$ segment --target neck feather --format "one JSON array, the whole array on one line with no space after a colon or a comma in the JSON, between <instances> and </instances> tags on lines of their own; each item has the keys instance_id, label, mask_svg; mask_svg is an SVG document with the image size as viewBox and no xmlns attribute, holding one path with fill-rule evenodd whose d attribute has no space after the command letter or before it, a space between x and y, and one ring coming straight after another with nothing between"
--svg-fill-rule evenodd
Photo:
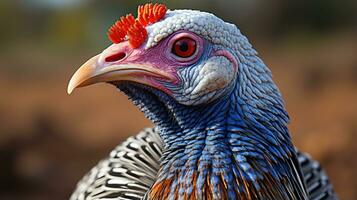
<instances>
[{"instance_id":1,"label":"neck feather","mask_svg":"<svg viewBox=\"0 0 357 200\"><path fill-rule=\"evenodd\" d=\"M293 146L286 126L287 116L281 104L272 104L270 108L260 108L253 104L249 104L239 98L239 90L235 89L232 93L207 105L197 106L186 106L179 104L167 95L153 91L154 95L140 97L140 87L124 86L119 88L129 95L132 99L157 126L164 144L163 155L161 159L161 167L158 173L158 178L149 192L149 196L153 199L187 198L191 197L207 199L250 199L254 197L265 199L304 199L305 191L301 182Z\"/></svg>"}]
</instances>

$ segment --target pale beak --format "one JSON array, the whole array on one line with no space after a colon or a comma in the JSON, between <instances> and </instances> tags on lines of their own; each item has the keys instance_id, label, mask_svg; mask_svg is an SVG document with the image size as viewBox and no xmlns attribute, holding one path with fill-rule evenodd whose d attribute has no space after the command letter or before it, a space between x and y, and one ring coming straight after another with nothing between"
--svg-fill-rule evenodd
<instances>
[{"instance_id":1,"label":"pale beak","mask_svg":"<svg viewBox=\"0 0 357 200\"><path fill-rule=\"evenodd\" d=\"M68 94L71 94L75 88L82 87L93 84L101 82L105 82L128 81L132 81L148 85L153 85L147 77L155 77L160 79L164 79L170 81L174 80L173 76L166 72L148 64L117 64L102 66L104 64L100 64L98 60L101 55L97 55L90 59L79 68L74 74L69 82L67 90Z\"/></svg>"}]
</instances>

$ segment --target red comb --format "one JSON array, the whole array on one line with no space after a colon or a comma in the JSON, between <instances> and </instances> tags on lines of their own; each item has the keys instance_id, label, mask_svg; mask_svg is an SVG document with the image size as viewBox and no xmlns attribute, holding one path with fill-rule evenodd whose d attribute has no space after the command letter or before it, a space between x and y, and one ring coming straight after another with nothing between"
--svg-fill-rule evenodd
<instances>
[{"instance_id":1,"label":"red comb","mask_svg":"<svg viewBox=\"0 0 357 200\"><path fill-rule=\"evenodd\" d=\"M108 36L110 40L114 43L119 43L125 40L125 37L128 36L129 42L132 47L136 48L140 46L144 42L147 37L147 32L145 28L147 25L152 24L158 21L164 17L166 13L167 9L165 5L161 4L154 4L150 3L148 4L142 5L138 7L138 15L137 19L134 19L133 15L129 14L124 17L122 17L112 25L108 31Z\"/></svg>"},{"instance_id":2,"label":"red comb","mask_svg":"<svg viewBox=\"0 0 357 200\"><path fill-rule=\"evenodd\" d=\"M144 26L141 25L139 21L135 21L135 23L128 29L127 33L129 40L130 45L134 48L138 48L145 40L147 36L147 32Z\"/></svg>"},{"instance_id":3,"label":"red comb","mask_svg":"<svg viewBox=\"0 0 357 200\"><path fill-rule=\"evenodd\" d=\"M119 43L123 41L124 41L127 31L131 25L135 23L135 18L130 14L129 14L124 17L123 15L119 20L116 21L114 25L112 25L108 31L108 35L110 40L114 43Z\"/></svg>"},{"instance_id":4,"label":"red comb","mask_svg":"<svg viewBox=\"0 0 357 200\"><path fill-rule=\"evenodd\" d=\"M167 9L165 5L161 4L154 4L151 3L140 6L138 6L138 16L137 18L139 21L143 26L148 26L146 25L154 23L160 20L166 13Z\"/></svg>"}]
</instances>

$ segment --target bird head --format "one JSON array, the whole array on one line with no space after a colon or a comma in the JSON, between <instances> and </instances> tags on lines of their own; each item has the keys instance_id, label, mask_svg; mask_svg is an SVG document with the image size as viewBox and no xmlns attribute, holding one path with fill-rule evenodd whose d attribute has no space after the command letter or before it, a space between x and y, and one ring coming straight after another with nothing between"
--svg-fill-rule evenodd
<instances>
[{"instance_id":1,"label":"bird head","mask_svg":"<svg viewBox=\"0 0 357 200\"><path fill-rule=\"evenodd\" d=\"M109 36L114 43L98 55L92 58L79 68L70 81L68 88L68 94L76 88L100 82L108 82L116 85L132 83L144 85L163 92L173 98L179 103L185 105L196 105L208 103L228 93L235 84L238 71L239 56L235 48L235 44L246 38L239 36L235 26L224 22L212 14L189 10L166 11L159 21L145 25L140 24L138 19L132 24L133 28L128 30L140 32L141 28L145 30L138 35L145 35L137 39L137 35L127 35L124 40L115 35L121 29L114 25L109 31ZM131 15L121 18L120 22L133 19ZM142 39L141 43L134 43L132 40ZM136 28L137 23L140 27ZM235 34L234 38L231 34Z\"/></svg>"}]
</instances>

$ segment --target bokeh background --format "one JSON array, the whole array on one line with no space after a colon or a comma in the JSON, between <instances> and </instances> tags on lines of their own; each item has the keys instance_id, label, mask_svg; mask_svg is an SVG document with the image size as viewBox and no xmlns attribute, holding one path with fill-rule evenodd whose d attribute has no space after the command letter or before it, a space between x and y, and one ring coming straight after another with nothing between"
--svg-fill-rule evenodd
<instances>
[{"instance_id":1,"label":"bokeh background","mask_svg":"<svg viewBox=\"0 0 357 200\"><path fill-rule=\"evenodd\" d=\"M119 17L130 12L136 13L137 5L146 1L120 0L0 0L0 7L0 199L67 199L81 176L86 172L126 137L151 124L125 97L111 86L102 84L79 90L69 97L66 93L66 85L73 72L85 61L102 50L110 44L106 34L108 27ZM225 20L237 24L250 40L268 66L272 69L275 79L283 94L292 120L290 127L294 142L300 149L309 153L323 164L341 199L351 200L357 199L357 37L357 1L339 0L273 0L269 1L247 0L224 1L220 0L174 0L165 3L171 8L190 8L212 12Z\"/></svg>"}]
</instances>

